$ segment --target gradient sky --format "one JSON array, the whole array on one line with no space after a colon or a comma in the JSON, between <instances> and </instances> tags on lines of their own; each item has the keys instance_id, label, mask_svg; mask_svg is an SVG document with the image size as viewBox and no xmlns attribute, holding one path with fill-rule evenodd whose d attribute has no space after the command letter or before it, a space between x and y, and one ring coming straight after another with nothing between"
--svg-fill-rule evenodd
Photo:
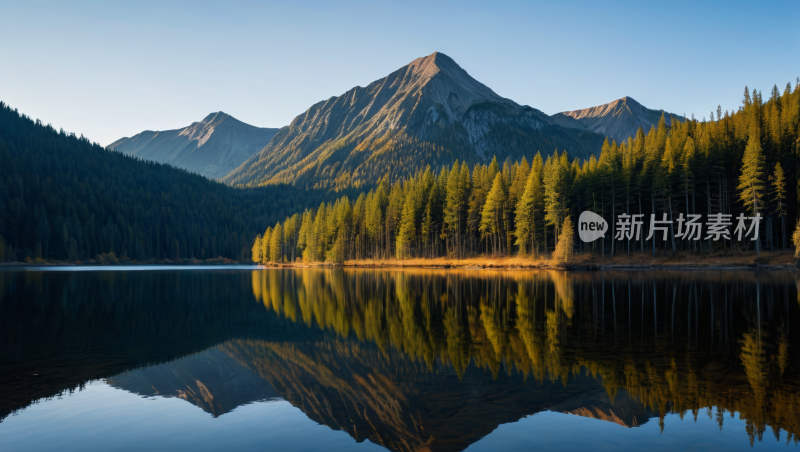
<instances>
[{"instance_id":1,"label":"gradient sky","mask_svg":"<svg viewBox=\"0 0 800 452\"><path fill-rule=\"evenodd\" d=\"M775 83L782 89L800 75L800 1L770 2L503 2L499 1L461 2L221 2L43 2L28 0L14 2L0 1L0 99L32 117L106 145L123 136L131 136L143 130L163 130L184 127L214 111L224 111L245 122L262 127L282 127L313 104L383 77L418 57L437 51L447 54L473 76L500 95L551 114L605 103L627 95L649 107L704 118L721 103L723 110L739 108L745 84L767 94Z\"/></svg>"}]
</instances>

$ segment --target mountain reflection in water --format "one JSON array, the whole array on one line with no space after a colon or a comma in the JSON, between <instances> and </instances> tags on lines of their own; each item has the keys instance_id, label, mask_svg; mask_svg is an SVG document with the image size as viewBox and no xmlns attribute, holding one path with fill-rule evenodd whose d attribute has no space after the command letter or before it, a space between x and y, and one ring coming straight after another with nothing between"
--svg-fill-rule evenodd
<instances>
[{"instance_id":1,"label":"mountain reflection in water","mask_svg":"<svg viewBox=\"0 0 800 452\"><path fill-rule=\"evenodd\" d=\"M657 421L662 429L682 427L664 424L667 413L714 418L721 429L727 416L741 416L752 444L770 429L776 438L796 443L800 427L800 390L798 339L790 323L800 318L800 304L791 272L704 271L700 272L567 272L292 269L243 271L57 272L0 271L0 419L33 403L101 378L114 387L145 396L180 397L217 417L247 403L283 398L302 410L311 420L394 450L462 450L504 424L547 410L594 418L630 427Z\"/></svg>"}]
</instances>

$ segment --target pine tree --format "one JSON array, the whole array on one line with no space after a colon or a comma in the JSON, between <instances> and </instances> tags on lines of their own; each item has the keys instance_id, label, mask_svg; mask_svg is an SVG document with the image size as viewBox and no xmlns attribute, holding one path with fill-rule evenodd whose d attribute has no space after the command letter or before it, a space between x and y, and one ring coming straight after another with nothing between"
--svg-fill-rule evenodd
<instances>
[{"instance_id":1,"label":"pine tree","mask_svg":"<svg viewBox=\"0 0 800 452\"><path fill-rule=\"evenodd\" d=\"M573 224L570 217L566 216L562 225L561 230L557 244L553 254L553 259L557 262L564 265L568 264L574 252L574 237Z\"/></svg>"},{"instance_id":2,"label":"pine tree","mask_svg":"<svg viewBox=\"0 0 800 452\"><path fill-rule=\"evenodd\" d=\"M314 231L312 243L311 262L325 261L328 247L328 209L325 203L322 203L319 207L315 216L314 227Z\"/></svg>"},{"instance_id":3,"label":"pine tree","mask_svg":"<svg viewBox=\"0 0 800 452\"><path fill-rule=\"evenodd\" d=\"M346 232L344 228L338 230L338 232L335 240L326 257L327 261L335 263L344 263L346 258L347 240Z\"/></svg>"},{"instance_id":4,"label":"pine tree","mask_svg":"<svg viewBox=\"0 0 800 452\"><path fill-rule=\"evenodd\" d=\"M536 200L541 197L541 183L538 176L538 172L535 169L530 172L523 192L516 207L516 244L519 248L521 256L527 254L528 246L531 245L531 254L535 255L534 247L535 237L537 207Z\"/></svg>"},{"instance_id":5,"label":"pine tree","mask_svg":"<svg viewBox=\"0 0 800 452\"><path fill-rule=\"evenodd\" d=\"M492 249L494 255L498 255L501 247L500 236L503 229L503 215L505 208L505 201L507 197L507 191L502 173L497 173L494 179L481 215L480 230L483 236L491 237Z\"/></svg>"},{"instance_id":6,"label":"pine tree","mask_svg":"<svg viewBox=\"0 0 800 452\"><path fill-rule=\"evenodd\" d=\"M466 211L467 203L469 199L472 188L470 173L467 163L465 161L461 163L460 182L462 197L461 203L462 209L462 215L466 216ZM467 218L463 218L461 222L463 228L463 224ZM464 253L463 245L461 245L462 250L459 252ZM458 240L463 240L463 237Z\"/></svg>"},{"instance_id":7,"label":"pine tree","mask_svg":"<svg viewBox=\"0 0 800 452\"><path fill-rule=\"evenodd\" d=\"M385 224L385 236L386 256L390 257L396 241L404 206L406 194L402 184L398 183L391 187L388 204L386 209Z\"/></svg>"},{"instance_id":8,"label":"pine tree","mask_svg":"<svg viewBox=\"0 0 800 452\"><path fill-rule=\"evenodd\" d=\"M544 162L541 153L537 152L532 161L531 172L535 178L532 196L533 218L533 225L531 231L531 246L532 252L537 253L539 249L543 249L546 244L546 228L544 218Z\"/></svg>"},{"instance_id":9,"label":"pine tree","mask_svg":"<svg viewBox=\"0 0 800 452\"><path fill-rule=\"evenodd\" d=\"M353 208L353 222L354 244L355 249L354 254L354 259L364 259L366 256L367 235L366 222L366 208L367 198L363 191L359 196Z\"/></svg>"},{"instance_id":10,"label":"pine tree","mask_svg":"<svg viewBox=\"0 0 800 452\"><path fill-rule=\"evenodd\" d=\"M461 233L464 205L465 188L462 181L458 161L456 161L453 166L449 174L446 190L446 200L444 214L444 219L446 226L446 237L451 245L451 252L457 257L461 257Z\"/></svg>"},{"instance_id":11,"label":"pine tree","mask_svg":"<svg viewBox=\"0 0 800 452\"><path fill-rule=\"evenodd\" d=\"M744 153L742 171L739 180L740 199L743 203L746 210L756 217L759 216L759 212L762 207L765 186L764 181L764 171L765 163L759 137L760 133L758 127L753 127ZM760 254L760 237L756 237L756 251Z\"/></svg>"},{"instance_id":12,"label":"pine tree","mask_svg":"<svg viewBox=\"0 0 800 452\"><path fill-rule=\"evenodd\" d=\"M261 260L262 264L271 261L271 253L270 249L272 238L272 227L268 227L262 237Z\"/></svg>"},{"instance_id":13,"label":"pine tree","mask_svg":"<svg viewBox=\"0 0 800 452\"><path fill-rule=\"evenodd\" d=\"M255 263L261 262L262 258L261 253L262 243L261 234L258 234L255 239L252 248L251 256L251 260Z\"/></svg>"},{"instance_id":14,"label":"pine tree","mask_svg":"<svg viewBox=\"0 0 800 452\"><path fill-rule=\"evenodd\" d=\"M369 239L374 245L373 258L379 257L379 253L381 242L383 235L383 221L384 215L383 211L386 205L385 186L382 182L375 191L370 191L367 196L366 207L366 228Z\"/></svg>"},{"instance_id":15,"label":"pine tree","mask_svg":"<svg viewBox=\"0 0 800 452\"><path fill-rule=\"evenodd\" d=\"M397 241L396 253L397 259L405 259L411 257L411 247L416 237L415 218L415 210L413 196L407 196L404 204Z\"/></svg>"},{"instance_id":16,"label":"pine tree","mask_svg":"<svg viewBox=\"0 0 800 452\"><path fill-rule=\"evenodd\" d=\"M554 227L554 236L558 241L559 229L568 211L568 201L572 183L569 163L566 151L559 156L557 150L547 161L545 165L544 180L545 210L547 223Z\"/></svg>"},{"instance_id":17,"label":"pine tree","mask_svg":"<svg viewBox=\"0 0 800 452\"><path fill-rule=\"evenodd\" d=\"M272 232L270 243L270 261L278 263L282 263L284 254L283 251L283 229L281 223L277 223L275 227Z\"/></svg>"},{"instance_id":18,"label":"pine tree","mask_svg":"<svg viewBox=\"0 0 800 452\"><path fill-rule=\"evenodd\" d=\"M493 181L493 179L488 179L489 175L489 168L479 164L474 166L472 173L472 188L469 194L469 200L466 206L466 234L469 238L468 243L480 252L481 248L480 244L481 240L480 232L481 214Z\"/></svg>"},{"instance_id":19,"label":"pine tree","mask_svg":"<svg viewBox=\"0 0 800 452\"><path fill-rule=\"evenodd\" d=\"M300 222L300 217L298 213L295 213L294 215L286 219L284 223L284 231L286 256L290 262L294 262L296 253Z\"/></svg>"},{"instance_id":20,"label":"pine tree","mask_svg":"<svg viewBox=\"0 0 800 452\"><path fill-rule=\"evenodd\" d=\"M427 257L429 252L431 257L433 257L432 249L435 235L434 228L435 228L433 216L433 202L431 198L435 197L435 193L432 191L428 201L425 207L425 210L423 216L423 221L421 227L421 236L424 249L422 254Z\"/></svg>"},{"instance_id":21,"label":"pine tree","mask_svg":"<svg viewBox=\"0 0 800 452\"><path fill-rule=\"evenodd\" d=\"M308 209L303 213L298 235L297 250L304 262L310 262L311 249L313 245L313 240L314 224L313 213Z\"/></svg>"},{"instance_id":22,"label":"pine tree","mask_svg":"<svg viewBox=\"0 0 800 452\"><path fill-rule=\"evenodd\" d=\"M782 249L786 250L786 181L784 173L779 161L775 166L772 178L773 192L772 202L774 207L773 214L777 216L781 221Z\"/></svg>"}]
</instances>

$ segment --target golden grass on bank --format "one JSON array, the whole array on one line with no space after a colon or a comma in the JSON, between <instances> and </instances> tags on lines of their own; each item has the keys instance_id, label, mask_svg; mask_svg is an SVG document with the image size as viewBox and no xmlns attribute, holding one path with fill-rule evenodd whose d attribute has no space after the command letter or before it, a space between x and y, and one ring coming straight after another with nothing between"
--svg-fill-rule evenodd
<instances>
[{"instance_id":1,"label":"golden grass on bank","mask_svg":"<svg viewBox=\"0 0 800 452\"><path fill-rule=\"evenodd\" d=\"M599 266L666 267L744 267L758 265L783 266L793 265L795 261L793 250L784 251L762 251L759 256L754 252L739 252L721 251L708 253L681 252L673 254L658 253L654 258L650 252L635 251L611 257L602 257L588 253L576 253L569 260L568 267ZM536 258L532 258L516 256L506 257L478 256L459 259L449 258L416 258L400 260L394 259L379 259L349 260L343 264L348 267L439 267L462 268L474 267L491 268L556 268L564 266L553 260L549 254Z\"/></svg>"}]
</instances>

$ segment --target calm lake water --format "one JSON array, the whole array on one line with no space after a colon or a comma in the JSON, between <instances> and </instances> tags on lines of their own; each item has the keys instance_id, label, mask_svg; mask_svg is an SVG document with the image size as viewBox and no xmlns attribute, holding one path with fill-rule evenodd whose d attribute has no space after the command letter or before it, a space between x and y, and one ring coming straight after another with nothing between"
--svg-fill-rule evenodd
<instances>
[{"instance_id":1,"label":"calm lake water","mask_svg":"<svg viewBox=\"0 0 800 452\"><path fill-rule=\"evenodd\" d=\"M210 268L206 269L127 269L94 271L0 270L0 450L529 450L751 450L796 450L800 426L800 305L792 272L740 271L610 271L569 273L550 271L475 271Z\"/></svg>"}]
</instances>

